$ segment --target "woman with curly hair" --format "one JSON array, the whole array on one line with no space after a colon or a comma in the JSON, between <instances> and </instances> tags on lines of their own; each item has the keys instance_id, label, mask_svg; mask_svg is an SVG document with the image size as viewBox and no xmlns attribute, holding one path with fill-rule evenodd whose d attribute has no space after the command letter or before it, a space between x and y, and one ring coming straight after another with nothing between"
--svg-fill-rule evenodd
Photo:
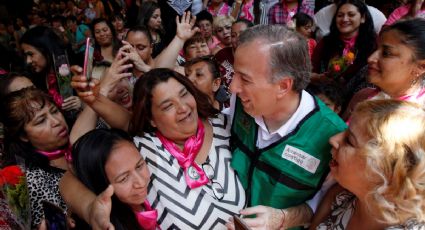
<instances>
[{"instance_id":1,"label":"woman with curly hair","mask_svg":"<svg viewBox=\"0 0 425 230\"><path fill-rule=\"evenodd\" d=\"M339 185L329 190L317 211L310 229L423 229L425 225L425 157L425 132L423 128L425 124L425 112L417 103L395 100L371 100L359 104L353 114L349 129L332 137L330 141L332 146L331 175L335 178Z\"/></svg>"}]
</instances>

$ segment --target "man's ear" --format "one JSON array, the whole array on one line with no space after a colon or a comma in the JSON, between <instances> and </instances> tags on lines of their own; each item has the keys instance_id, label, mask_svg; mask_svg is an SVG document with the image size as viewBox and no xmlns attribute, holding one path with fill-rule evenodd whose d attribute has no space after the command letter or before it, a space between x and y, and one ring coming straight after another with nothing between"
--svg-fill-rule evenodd
<instances>
[{"instance_id":1,"label":"man's ear","mask_svg":"<svg viewBox=\"0 0 425 230\"><path fill-rule=\"evenodd\" d=\"M290 77L284 77L281 79L276 83L278 88L277 93L277 97L280 99L284 97L292 88L294 83L292 78Z\"/></svg>"},{"instance_id":2,"label":"man's ear","mask_svg":"<svg viewBox=\"0 0 425 230\"><path fill-rule=\"evenodd\" d=\"M341 106L335 106L334 111L337 115L338 114L341 112Z\"/></svg>"}]
</instances>

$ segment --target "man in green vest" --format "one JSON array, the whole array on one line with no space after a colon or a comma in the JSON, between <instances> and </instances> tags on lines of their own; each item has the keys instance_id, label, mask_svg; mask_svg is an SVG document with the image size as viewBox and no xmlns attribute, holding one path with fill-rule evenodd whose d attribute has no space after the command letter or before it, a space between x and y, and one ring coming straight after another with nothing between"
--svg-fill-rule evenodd
<instances>
[{"instance_id":1,"label":"man in green vest","mask_svg":"<svg viewBox=\"0 0 425 230\"><path fill-rule=\"evenodd\" d=\"M234 74L230 89L237 97L230 109L232 120L232 143L233 153L231 165L237 172L247 194L249 208L241 211L242 215L255 215L255 218L245 218L249 226L264 229L276 229L300 226L309 222L321 196L317 195L329 171L328 163L331 158L329 138L345 129L345 123L322 102L304 90L310 80L311 65L306 42L301 36L281 26L269 25L250 28L241 34L238 47L235 53Z\"/></svg>"}]
</instances>

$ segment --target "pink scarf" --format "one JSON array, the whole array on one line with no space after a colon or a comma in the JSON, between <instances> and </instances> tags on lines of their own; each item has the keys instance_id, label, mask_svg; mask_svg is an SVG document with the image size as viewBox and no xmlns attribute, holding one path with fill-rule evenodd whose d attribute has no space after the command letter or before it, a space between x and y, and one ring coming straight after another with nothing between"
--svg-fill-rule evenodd
<instances>
[{"instance_id":1,"label":"pink scarf","mask_svg":"<svg viewBox=\"0 0 425 230\"><path fill-rule=\"evenodd\" d=\"M72 153L72 148L71 144L67 144L69 145L63 149L53 150L55 151L49 151L35 150L36 152L41 154L47 157L49 161L57 159L63 156L65 156L65 160L66 158L67 162L71 162L72 160L71 151Z\"/></svg>"},{"instance_id":2,"label":"pink scarf","mask_svg":"<svg viewBox=\"0 0 425 230\"><path fill-rule=\"evenodd\" d=\"M145 211L135 212L136 217L139 224L144 230L151 230L160 229L157 223L158 212L155 208L154 210L146 199L143 204Z\"/></svg>"},{"instance_id":3,"label":"pink scarf","mask_svg":"<svg viewBox=\"0 0 425 230\"><path fill-rule=\"evenodd\" d=\"M358 34L357 34L351 38L345 39L347 38L341 38L344 44L343 55L344 56L349 52L354 50L354 48Z\"/></svg>"},{"instance_id":4,"label":"pink scarf","mask_svg":"<svg viewBox=\"0 0 425 230\"><path fill-rule=\"evenodd\" d=\"M158 130L156 134L167 151L176 158L181 168L183 168L187 185L192 189L199 187L208 183L208 179L204 172L194 161L202 146L205 133L204 127L200 119L198 121L198 130L196 135L189 137L186 141L184 145L183 152L178 148L175 143L170 140L162 135Z\"/></svg>"}]
</instances>

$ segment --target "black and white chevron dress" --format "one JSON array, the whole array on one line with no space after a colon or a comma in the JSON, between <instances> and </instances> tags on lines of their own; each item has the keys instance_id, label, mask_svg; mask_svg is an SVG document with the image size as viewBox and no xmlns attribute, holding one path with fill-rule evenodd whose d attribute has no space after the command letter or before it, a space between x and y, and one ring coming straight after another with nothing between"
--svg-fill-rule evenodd
<instances>
[{"instance_id":1,"label":"black and white chevron dress","mask_svg":"<svg viewBox=\"0 0 425 230\"><path fill-rule=\"evenodd\" d=\"M201 187L191 189L187 186L183 172L177 161L168 151L163 148L159 139L153 134L146 134L143 138L135 137L134 141L141 153L145 158L151 174L151 183L148 189L148 199L154 209L158 209L158 223L162 229L226 229L224 225L230 217L239 212L245 205L246 199L244 190L234 170L230 167L231 155L229 146L230 132L230 125L225 116L220 115L216 118L209 118L210 123L213 127L213 140L207 160L215 170L214 180L221 184L224 189L224 197L221 201L216 199L212 190L210 183Z\"/></svg>"}]
</instances>

